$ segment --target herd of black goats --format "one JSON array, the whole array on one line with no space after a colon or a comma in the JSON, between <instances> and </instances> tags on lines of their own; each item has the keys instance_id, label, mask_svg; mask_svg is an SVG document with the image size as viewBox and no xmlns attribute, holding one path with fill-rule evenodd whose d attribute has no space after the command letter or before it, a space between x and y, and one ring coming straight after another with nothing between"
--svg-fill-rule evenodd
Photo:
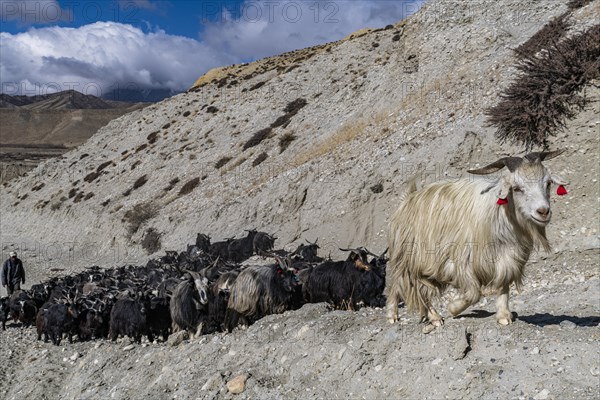
<instances>
[{"instance_id":1,"label":"herd of black goats","mask_svg":"<svg viewBox=\"0 0 600 400\"><path fill-rule=\"evenodd\" d=\"M276 237L251 229L244 238L210 243L210 237L199 233L195 243L182 252L167 251L165 256L151 260L144 266L125 266L105 270L95 266L75 275L51 278L24 291L19 291L0 299L0 316L3 330L9 317L26 327L35 324L39 340L49 338L58 346L65 334L71 343L75 335L81 341L108 337L114 341L120 336L127 336L139 343L145 334L150 342L160 335L165 342L170 333L187 330L192 336L232 330L239 325L247 326L266 315L297 309L306 303L329 302L334 308L356 310L362 306L381 307L385 304L384 296L386 253L378 256L361 247L356 249L339 249L350 253L345 261L335 261L318 257L318 243L300 244L295 251L273 250ZM254 265L246 266L239 264L254 255L273 258L274 262L268 265Z\"/></svg>"}]
</instances>

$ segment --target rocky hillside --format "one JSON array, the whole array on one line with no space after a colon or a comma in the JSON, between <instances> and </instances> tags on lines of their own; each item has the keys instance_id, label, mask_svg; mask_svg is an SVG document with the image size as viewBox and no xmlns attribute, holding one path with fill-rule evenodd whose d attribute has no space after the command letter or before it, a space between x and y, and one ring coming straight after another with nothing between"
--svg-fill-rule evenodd
<instances>
[{"instance_id":1,"label":"rocky hillside","mask_svg":"<svg viewBox=\"0 0 600 400\"><path fill-rule=\"evenodd\" d=\"M149 256L140 243L151 227L160 233L161 249L179 249L199 231L211 234L214 239L234 236L251 227L275 233L281 248L301 237L318 240L325 254L337 251L338 246L365 245L376 251L384 250L387 219L395 208L403 183L420 169L425 181L462 176L467 168L492 161L507 154L522 154L522 148L496 144L493 128L485 125L484 110L498 101L498 92L509 84L514 74L515 49L553 18L569 10L562 2L540 2L533 5L516 1L475 3L467 7L447 1L427 3L419 13L391 27L358 32L339 42L292 52L254 63L211 72L190 91L113 120L79 148L41 165L25 178L8 183L1 192L2 224L3 249L16 248L35 257L25 258L35 277L45 274L49 267L76 268L86 263L109 265L143 261ZM597 113L597 101L553 141L555 147L566 147L568 152L548 166L572 181L570 199L556 203L554 227L550 228L551 240L566 249L598 245L598 231L592 224L599 184L590 178L598 175ZM598 0L571 12L576 31L598 22ZM597 100L597 91L589 94Z\"/></svg>"},{"instance_id":2,"label":"rocky hillside","mask_svg":"<svg viewBox=\"0 0 600 400\"><path fill-rule=\"evenodd\" d=\"M562 1L449 2L428 2L417 14L389 28L361 31L341 41L243 65L213 70L188 92L113 120L79 148L43 164L23 178L6 184L0 192L2 250L18 249L29 273L29 282L92 265L119 265L142 262L150 256L140 243L151 227L160 233L161 249L181 250L199 232L211 233L214 240L236 235L251 227L276 233L279 248L304 238L319 240L323 254L335 254L338 246L365 245L375 252L385 249L387 220L397 205L403 183L420 171L423 182L465 176L465 170L509 154L523 155L523 148L496 143L493 128L485 124L484 110L498 102L500 91L509 85L515 74L515 49L568 8ZM64 343L59 348L36 340L35 331L10 324L0 336L0 378L0 398L98 399L367 398L597 399L600 395L600 294L599 249L600 91L596 82L585 90L590 105L567 124L567 130L552 138L553 148L566 147L567 153L545 164L570 182L568 196L553 198L553 219L547 231L554 252L534 255L526 267L527 276L521 292L511 291L511 309L516 313L514 324L501 328L493 319L494 298L485 298L456 319L447 318L444 327L424 336L416 314L401 312L398 325L387 324L383 310L331 311L323 304L306 305L299 310L266 317L249 328L184 342L129 344L129 340ZM600 1L571 1L582 6L571 11L575 32L600 22Z\"/></svg>"}]
</instances>

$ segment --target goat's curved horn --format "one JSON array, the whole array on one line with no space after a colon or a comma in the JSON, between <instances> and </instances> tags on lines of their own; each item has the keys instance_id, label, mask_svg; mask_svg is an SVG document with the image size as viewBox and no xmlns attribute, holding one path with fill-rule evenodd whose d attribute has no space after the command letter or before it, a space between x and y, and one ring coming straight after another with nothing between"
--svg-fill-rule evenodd
<instances>
[{"instance_id":1,"label":"goat's curved horn","mask_svg":"<svg viewBox=\"0 0 600 400\"><path fill-rule=\"evenodd\" d=\"M479 169L467 170L468 173L479 175L484 175L493 173L498 171L507 166L510 172L514 172L521 164L523 161L523 159L519 157L505 157L498 160L497 161Z\"/></svg>"},{"instance_id":2,"label":"goat's curved horn","mask_svg":"<svg viewBox=\"0 0 600 400\"><path fill-rule=\"evenodd\" d=\"M349 248L347 249L339 248L340 251L359 251L359 249L353 249Z\"/></svg>"},{"instance_id":3,"label":"goat's curved horn","mask_svg":"<svg viewBox=\"0 0 600 400\"><path fill-rule=\"evenodd\" d=\"M191 279L197 280L201 278L200 274L198 272L189 270L187 270L184 272L191 274L189 275L193 278Z\"/></svg>"},{"instance_id":4,"label":"goat's curved horn","mask_svg":"<svg viewBox=\"0 0 600 400\"><path fill-rule=\"evenodd\" d=\"M376 258L379 258L379 256L373 253L364 247L360 247L362 248L359 248L359 250L364 250L367 254L372 256Z\"/></svg>"},{"instance_id":5,"label":"goat's curved horn","mask_svg":"<svg viewBox=\"0 0 600 400\"><path fill-rule=\"evenodd\" d=\"M536 160L542 161L551 159L563 153L567 149L559 149L559 150L543 152L534 152L530 153L525 156L529 161L538 161Z\"/></svg>"}]
</instances>

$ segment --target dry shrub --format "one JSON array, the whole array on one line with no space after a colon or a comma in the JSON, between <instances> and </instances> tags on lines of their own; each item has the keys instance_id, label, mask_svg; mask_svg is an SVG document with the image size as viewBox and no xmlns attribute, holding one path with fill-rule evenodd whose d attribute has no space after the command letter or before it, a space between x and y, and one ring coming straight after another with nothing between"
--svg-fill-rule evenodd
<instances>
[{"instance_id":1,"label":"dry shrub","mask_svg":"<svg viewBox=\"0 0 600 400\"><path fill-rule=\"evenodd\" d=\"M225 156L221 158L215 163L215 168L218 169L219 169L228 163L232 158L232 157Z\"/></svg>"},{"instance_id":2,"label":"dry shrub","mask_svg":"<svg viewBox=\"0 0 600 400\"><path fill-rule=\"evenodd\" d=\"M581 8L592 2L594 0L571 0L567 3L567 7L571 10L574 10L580 8Z\"/></svg>"},{"instance_id":3,"label":"dry shrub","mask_svg":"<svg viewBox=\"0 0 600 400\"><path fill-rule=\"evenodd\" d=\"M253 167L255 167L262 163L262 162L268 158L268 157L267 153L264 152L262 153L256 157L256 158L252 163Z\"/></svg>"},{"instance_id":4,"label":"dry shrub","mask_svg":"<svg viewBox=\"0 0 600 400\"><path fill-rule=\"evenodd\" d=\"M261 87L267 82L264 81L260 81L262 82L259 82L252 86L249 90L250 91L256 90L257 89Z\"/></svg>"},{"instance_id":5,"label":"dry shrub","mask_svg":"<svg viewBox=\"0 0 600 400\"><path fill-rule=\"evenodd\" d=\"M488 123L497 128L496 137L502 142L523 143L528 151L534 146L548 147L548 135L553 136L565 128L567 120L571 119L586 106L586 98L580 94L581 90L593 80L600 78L600 25L596 25L586 31L573 36L553 45L545 51L536 55L531 54L521 60L516 66L519 74L513 83L500 94L501 102L486 111Z\"/></svg>"},{"instance_id":6,"label":"dry shrub","mask_svg":"<svg viewBox=\"0 0 600 400\"><path fill-rule=\"evenodd\" d=\"M180 196L189 194L190 193L197 187L200 181L200 177L196 177L184 184L181 188L179 192Z\"/></svg>"},{"instance_id":7,"label":"dry shrub","mask_svg":"<svg viewBox=\"0 0 600 400\"><path fill-rule=\"evenodd\" d=\"M558 42L565 34L571 25L568 19L568 12L560 15L549 22L529 39L514 50L520 59L537 54L541 50L549 48L552 45Z\"/></svg>"},{"instance_id":8,"label":"dry shrub","mask_svg":"<svg viewBox=\"0 0 600 400\"><path fill-rule=\"evenodd\" d=\"M31 188L33 189L30 190L34 191L38 191L44 187L46 183L42 182L37 185Z\"/></svg>"},{"instance_id":9,"label":"dry shrub","mask_svg":"<svg viewBox=\"0 0 600 400\"><path fill-rule=\"evenodd\" d=\"M180 180L177 176L170 181L168 186L163 189L163 190L167 192L173 189L174 187Z\"/></svg>"},{"instance_id":10,"label":"dry shrub","mask_svg":"<svg viewBox=\"0 0 600 400\"><path fill-rule=\"evenodd\" d=\"M280 137L279 142L280 153L284 152L289 146L297 137L292 133L291 132L287 132L287 133Z\"/></svg>"},{"instance_id":11,"label":"dry shrub","mask_svg":"<svg viewBox=\"0 0 600 400\"><path fill-rule=\"evenodd\" d=\"M149 254L157 252L161 247L161 234L153 228L148 228L145 232L143 237L141 243L142 248Z\"/></svg>"},{"instance_id":12,"label":"dry shrub","mask_svg":"<svg viewBox=\"0 0 600 400\"><path fill-rule=\"evenodd\" d=\"M271 127L267 128L265 128L258 131L244 144L243 149L244 150L258 145L259 144L270 135L272 131Z\"/></svg>"},{"instance_id":13,"label":"dry shrub","mask_svg":"<svg viewBox=\"0 0 600 400\"><path fill-rule=\"evenodd\" d=\"M151 133L147 136L148 143L151 144L155 143L156 142L158 137L159 131L155 131Z\"/></svg>"},{"instance_id":14,"label":"dry shrub","mask_svg":"<svg viewBox=\"0 0 600 400\"><path fill-rule=\"evenodd\" d=\"M136 233L141 225L152 218L156 216L158 211L157 207L151 202L146 202L144 203L140 203L134 206L132 209L127 211L124 215L122 222L128 223L128 232L131 236Z\"/></svg>"},{"instance_id":15,"label":"dry shrub","mask_svg":"<svg viewBox=\"0 0 600 400\"><path fill-rule=\"evenodd\" d=\"M132 189L134 190L142 186L147 183L148 180L147 175L143 175L134 182Z\"/></svg>"},{"instance_id":16,"label":"dry shrub","mask_svg":"<svg viewBox=\"0 0 600 400\"><path fill-rule=\"evenodd\" d=\"M95 171L90 173L84 177L84 181L90 183L94 181L100 174L99 172L95 172Z\"/></svg>"},{"instance_id":17,"label":"dry shrub","mask_svg":"<svg viewBox=\"0 0 600 400\"><path fill-rule=\"evenodd\" d=\"M303 98L299 98L287 104L284 110L285 114L279 118L271 124L271 128L275 128L281 126L285 128L289 123L292 117L296 115L303 107L307 105L307 101Z\"/></svg>"}]
</instances>

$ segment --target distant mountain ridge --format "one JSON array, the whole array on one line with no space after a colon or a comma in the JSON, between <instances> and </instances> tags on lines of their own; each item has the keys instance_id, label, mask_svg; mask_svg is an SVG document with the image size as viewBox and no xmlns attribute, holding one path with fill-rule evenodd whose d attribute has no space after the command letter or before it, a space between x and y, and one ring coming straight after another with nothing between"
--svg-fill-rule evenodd
<instances>
[{"instance_id":1,"label":"distant mountain ridge","mask_svg":"<svg viewBox=\"0 0 600 400\"><path fill-rule=\"evenodd\" d=\"M88 95L72 90L64 91L45 95L25 96L23 95L13 96L6 94L0 94L0 108L17 108L33 110L50 110L73 109L105 109L126 108L133 105L129 102L105 100L92 95Z\"/></svg>"}]
</instances>

